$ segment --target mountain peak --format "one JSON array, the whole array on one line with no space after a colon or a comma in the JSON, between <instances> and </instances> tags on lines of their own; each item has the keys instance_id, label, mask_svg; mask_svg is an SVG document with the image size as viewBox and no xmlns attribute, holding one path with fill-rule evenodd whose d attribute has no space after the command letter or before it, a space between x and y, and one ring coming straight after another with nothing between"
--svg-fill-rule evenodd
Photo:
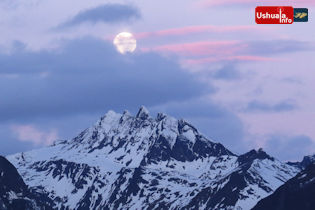
<instances>
[{"instance_id":1,"label":"mountain peak","mask_svg":"<svg viewBox=\"0 0 315 210\"><path fill-rule=\"evenodd\" d=\"M264 148L260 148L257 150L253 150L251 151L255 151L255 152L257 156L257 158L261 159L265 159L270 158L272 157L266 153L263 149Z\"/></svg>"},{"instance_id":2,"label":"mountain peak","mask_svg":"<svg viewBox=\"0 0 315 210\"><path fill-rule=\"evenodd\" d=\"M124 110L123 112L123 116L124 115L130 116L131 115L129 111L128 110Z\"/></svg>"},{"instance_id":3,"label":"mountain peak","mask_svg":"<svg viewBox=\"0 0 315 210\"><path fill-rule=\"evenodd\" d=\"M304 157L302 161L303 162L301 162L304 167L305 168L306 168L310 165L315 163L315 154L313 155L309 155Z\"/></svg>"},{"instance_id":4,"label":"mountain peak","mask_svg":"<svg viewBox=\"0 0 315 210\"><path fill-rule=\"evenodd\" d=\"M141 106L136 116L136 118L138 118L144 120L148 118L149 116L149 112L145 106Z\"/></svg>"},{"instance_id":5,"label":"mountain peak","mask_svg":"<svg viewBox=\"0 0 315 210\"><path fill-rule=\"evenodd\" d=\"M112 110L109 110L102 118L101 116L101 121L105 121L103 120L107 121L110 121L115 118L117 118L122 114L119 114Z\"/></svg>"},{"instance_id":6,"label":"mountain peak","mask_svg":"<svg viewBox=\"0 0 315 210\"><path fill-rule=\"evenodd\" d=\"M153 119L146 108L142 105L135 117L125 112L121 114L110 111L95 124L81 133L73 139L69 146L68 150L72 150L73 147L78 149L82 153L88 152L90 156L94 152L104 151L103 155L113 159L124 165L137 167L141 162L146 163L173 160L184 162L207 158L211 156L216 157L224 155L235 155L222 145L211 141L200 134L196 128L184 120L178 120L172 117L162 113L158 114L157 119ZM146 161L142 161L145 156Z\"/></svg>"},{"instance_id":7,"label":"mountain peak","mask_svg":"<svg viewBox=\"0 0 315 210\"><path fill-rule=\"evenodd\" d=\"M259 160L268 159L274 160L274 158L270 156L261 148L260 148L257 150L254 149L244 154L239 156L239 158L238 158L241 164L242 164L246 163L251 162L256 159L261 159Z\"/></svg>"},{"instance_id":8,"label":"mountain peak","mask_svg":"<svg viewBox=\"0 0 315 210\"><path fill-rule=\"evenodd\" d=\"M302 163L304 160L305 162L309 162L310 163L315 162L315 154L313 155L304 156Z\"/></svg>"},{"instance_id":9,"label":"mountain peak","mask_svg":"<svg viewBox=\"0 0 315 210\"><path fill-rule=\"evenodd\" d=\"M315 154L312 155L304 156L302 161L300 162L287 162L289 165L294 166L298 168L303 170L304 169L308 167L309 165L313 163L314 165L315 163Z\"/></svg>"},{"instance_id":10,"label":"mountain peak","mask_svg":"<svg viewBox=\"0 0 315 210\"><path fill-rule=\"evenodd\" d=\"M160 121L167 117L167 115L163 113L158 113L156 119L158 121Z\"/></svg>"}]
</instances>

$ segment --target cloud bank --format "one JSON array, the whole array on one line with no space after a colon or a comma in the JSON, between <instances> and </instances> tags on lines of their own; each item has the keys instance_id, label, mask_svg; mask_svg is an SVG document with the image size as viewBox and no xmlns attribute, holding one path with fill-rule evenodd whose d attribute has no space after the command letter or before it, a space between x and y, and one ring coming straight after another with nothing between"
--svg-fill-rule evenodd
<instances>
[{"instance_id":1,"label":"cloud bank","mask_svg":"<svg viewBox=\"0 0 315 210\"><path fill-rule=\"evenodd\" d=\"M95 8L84 10L80 12L76 15L67 21L63 23L59 26L59 28L63 28L68 27L79 25L83 23L89 23L93 24L101 22L109 24L111 23L115 23L128 22L132 20L138 19L141 17L140 12L136 7L130 5L118 4L107 4Z\"/></svg>"},{"instance_id":2,"label":"cloud bank","mask_svg":"<svg viewBox=\"0 0 315 210\"><path fill-rule=\"evenodd\" d=\"M9 55L1 53L0 58L2 67L0 71L0 94L3 100L0 100L0 110L1 120L32 118L34 117L64 115L76 113L93 113L114 108L119 109L135 109L142 104L149 106L172 101L179 101L197 97L205 93L210 93L214 90L207 85L201 83L190 74L186 72L174 61L154 53L142 53L123 56L117 52L112 45L104 41L90 38L83 39L66 42L62 48L55 51L30 52L25 50L19 51Z\"/></svg>"}]
</instances>

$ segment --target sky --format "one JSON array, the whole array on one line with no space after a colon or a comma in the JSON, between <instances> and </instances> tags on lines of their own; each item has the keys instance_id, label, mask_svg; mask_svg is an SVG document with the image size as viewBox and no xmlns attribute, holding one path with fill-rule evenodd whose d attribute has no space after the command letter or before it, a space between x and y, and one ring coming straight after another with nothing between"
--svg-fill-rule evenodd
<instances>
[{"instance_id":1,"label":"sky","mask_svg":"<svg viewBox=\"0 0 315 210\"><path fill-rule=\"evenodd\" d=\"M263 148L266 152L281 160L301 160L303 156L315 153L315 51L315 31L314 16L315 0L267 0L262 3L251 0L193 0L154 1L142 0L133 1L73 0L1 0L0 8L0 155L6 155L47 146L57 139L71 139L84 129L91 125L109 110L120 112L127 110L135 114L141 105L146 106L153 117L160 111L175 117L187 120L206 136L214 141L222 143L232 151L241 154L251 149ZM309 22L289 25L256 25L255 20L255 6L277 5L309 8ZM132 33L137 40L136 52L123 55L117 52L112 42L115 35L124 31Z\"/></svg>"}]
</instances>

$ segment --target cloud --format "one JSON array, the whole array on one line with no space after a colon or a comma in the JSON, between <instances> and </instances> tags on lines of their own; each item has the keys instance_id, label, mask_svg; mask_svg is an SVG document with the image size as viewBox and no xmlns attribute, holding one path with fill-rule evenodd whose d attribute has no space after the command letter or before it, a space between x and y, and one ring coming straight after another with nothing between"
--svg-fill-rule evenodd
<instances>
[{"instance_id":1,"label":"cloud","mask_svg":"<svg viewBox=\"0 0 315 210\"><path fill-rule=\"evenodd\" d=\"M90 23L94 24L99 22L108 23L117 23L124 22L137 19L141 17L139 10L135 7L130 5L116 4L108 4L100 6L99 6L95 8L85 10L80 12L72 18L59 26L59 28L74 26L84 23Z\"/></svg>"},{"instance_id":2,"label":"cloud","mask_svg":"<svg viewBox=\"0 0 315 210\"><path fill-rule=\"evenodd\" d=\"M248 42L248 46L247 51L249 54L262 55L276 54L287 53L298 52L303 51L314 50L314 43L306 42L307 41L289 40L268 40L264 41L254 41Z\"/></svg>"},{"instance_id":3,"label":"cloud","mask_svg":"<svg viewBox=\"0 0 315 210\"><path fill-rule=\"evenodd\" d=\"M218 70L213 74L213 78L217 79L226 80L231 80L240 79L242 77L241 72L237 69L235 65L229 64L224 66Z\"/></svg>"},{"instance_id":4,"label":"cloud","mask_svg":"<svg viewBox=\"0 0 315 210\"><path fill-rule=\"evenodd\" d=\"M294 110L298 108L294 100L288 100L282 101L276 104L271 105L255 100L253 101L252 101L248 104L246 109L245 110L245 111L250 112L281 112Z\"/></svg>"},{"instance_id":5,"label":"cloud","mask_svg":"<svg viewBox=\"0 0 315 210\"><path fill-rule=\"evenodd\" d=\"M166 45L158 46L152 49L154 51L163 52L174 53L181 56L189 56L222 55L231 55L236 52L241 50L246 45L242 45L239 41L201 41L199 42L186 43L174 44L170 44Z\"/></svg>"},{"instance_id":6,"label":"cloud","mask_svg":"<svg viewBox=\"0 0 315 210\"><path fill-rule=\"evenodd\" d=\"M0 146L1 144L0 150L0 154L4 156L10 154L12 154L29 150L36 148L36 144L35 146L32 142L28 142L22 141L17 140L17 136L15 132L14 134L12 131L12 125L5 123L7 124L0 123Z\"/></svg>"},{"instance_id":7,"label":"cloud","mask_svg":"<svg viewBox=\"0 0 315 210\"><path fill-rule=\"evenodd\" d=\"M175 101L187 100L214 91L208 84L203 84L192 75L184 71L175 60L163 57L155 53L138 53L126 55L119 54L111 44L104 41L90 38L78 39L80 40L65 41L63 47L54 51L43 51L37 52L23 51L13 52L13 54L0 54L1 67L0 71L0 112L1 120L20 119L33 119L37 117L54 117L81 113L96 113L103 112L109 109L136 109L141 104L149 106ZM4 74L16 76L11 78L2 76Z\"/></svg>"},{"instance_id":8,"label":"cloud","mask_svg":"<svg viewBox=\"0 0 315 210\"><path fill-rule=\"evenodd\" d=\"M120 112L125 109L135 112L141 104L150 108L154 107L157 112L165 112L180 118L185 118L208 136L234 150L243 152L241 140L243 136L243 130L242 123L236 115L206 99L200 99L205 95L210 95L215 92L213 87L198 80L195 76L182 69L175 59L162 56L153 52L137 52L133 54L122 55L117 53L113 45L105 41L91 38L78 39L80 40L64 41L61 48L55 50L34 52L20 48L11 54L0 54L0 60L2 67L0 71L0 96L7 100L0 100L0 110L1 122L16 124L14 132L18 138L34 142L38 142L51 134L50 127L57 128L59 136L71 138L77 134L74 130L78 132L91 124L100 116L110 109ZM18 75L12 78L1 77L1 74ZM81 118L77 115L89 116Z\"/></svg>"},{"instance_id":9,"label":"cloud","mask_svg":"<svg viewBox=\"0 0 315 210\"><path fill-rule=\"evenodd\" d=\"M148 48L141 49L145 52L152 51L167 54L174 54L184 58L183 60L184 64L190 65L194 65L228 61L226 62L234 62L241 61L239 62L260 61L279 61L273 55L296 52L314 50L314 44L312 43L293 40L279 40L257 41L247 41L228 40L224 41L204 41L184 43L169 44Z\"/></svg>"},{"instance_id":10,"label":"cloud","mask_svg":"<svg viewBox=\"0 0 315 210\"><path fill-rule=\"evenodd\" d=\"M108 111L103 109L103 112L92 114L81 114L73 115L57 116L53 119L51 116L38 118L35 117L30 119L21 119L17 117L15 119L11 118L10 122L6 122L0 123L0 155L6 155L13 154L43 147L45 145L49 144L53 141L57 139L71 139L76 136L81 132L95 123L97 119L98 119ZM26 140L21 140L19 137L19 132L17 132L16 128L20 131L24 131L23 138ZM33 135L29 135L29 134L25 132L30 130ZM29 139L24 137L28 135ZM120 110L117 111L121 112Z\"/></svg>"},{"instance_id":11,"label":"cloud","mask_svg":"<svg viewBox=\"0 0 315 210\"><path fill-rule=\"evenodd\" d=\"M174 28L156 31L152 32L148 32L136 33L135 36L138 39L143 39L159 37L176 36L181 36L193 34L209 32L210 33L221 33L242 32L251 32L264 31L268 30L267 28L263 27L248 25L225 26L209 25L197 25L195 26L189 26L178 28Z\"/></svg>"},{"instance_id":12,"label":"cloud","mask_svg":"<svg viewBox=\"0 0 315 210\"><path fill-rule=\"evenodd\" d=\"M11 130L17 135L17 139L21 141L27 142L31 142L35 145L49 145L54 141L58 139L58 135L57 131L53 130L46 132L40 130L32 125L12 125Z\"/></svg>"},{"instance_id":13,"label":"cloud","mask_svg":"<svg viewBox=\"0 0 315 210\"><path fill-rule=\"evenodd\" d=\"M277 59L268 57L258 56L245 55L241 56L227 56L216 54L218 55L216 55L212 57L200 58L184 59L183 62L184 64L192 66L195 65L205 64L221 62L242 62L261 61L277 61Z\"/></svg>"},{"instance_id":14,"label":"cloud","mask_svg":"<svg viewBox=\"0 0 315 210\"><path fill-rule=\"evenodd\" d=\"M302 160L303 156L307 155L312 154L315 152L314 147L315 149L315 144L313 140L307 136L302 135L298 136L273 135L269 138L264 147L267 152L276 157L282 160L289 161L287 160L294 161L298 161Z\"/></svg>"}]
</instances>

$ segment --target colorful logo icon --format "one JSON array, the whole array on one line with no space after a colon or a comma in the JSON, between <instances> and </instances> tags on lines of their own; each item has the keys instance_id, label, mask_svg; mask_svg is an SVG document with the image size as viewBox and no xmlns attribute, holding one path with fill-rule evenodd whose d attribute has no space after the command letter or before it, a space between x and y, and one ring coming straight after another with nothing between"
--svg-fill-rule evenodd
<instances>
[{"instance_id":1,"label":"colorful logo icon","mask_svg":"<svg viewBox=\"0 0 315 210\"><path fill-rule=\"evenodd\" d=\"M287 6L257 6L255 10L255 20L257 24L292 24L294 20L294 11L293 7Z\"/></svg>"},{"instance_id":2,"label":"colorful logo icon","mask_svg":"<svg viewBox=\"0 0 315 210\"><path fill-rule=\"evenodd\" d=\"M294 22L308 22L308 9L306 8L294 8Z\"/></svg>"}]
</instances>

